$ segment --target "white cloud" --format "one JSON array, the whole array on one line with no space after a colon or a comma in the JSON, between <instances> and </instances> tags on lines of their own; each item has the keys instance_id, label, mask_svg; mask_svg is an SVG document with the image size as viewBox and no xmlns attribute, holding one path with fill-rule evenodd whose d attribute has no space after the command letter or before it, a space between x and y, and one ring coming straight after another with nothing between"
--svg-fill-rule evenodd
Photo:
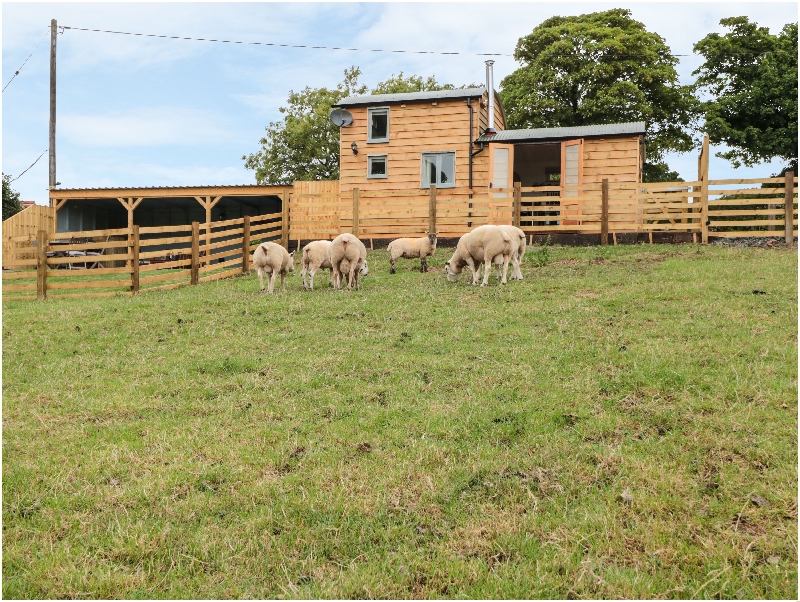
<instances>
[{"instance_id":1,"label":"white cloud","mask_svg":"<svg viewBox=\"0 0 800 602\"><path fill-rule=\"evenodd\" d=\"M207 144L227 139L230 133L218 123L219 116L190 108L168 107L153 109L135 109L126 113L114 112L104 115L68 114L60 116L58 122L59 134L72 144L78 146L104 146L117 147L183 145L197 143Z\"/></svg>"}]
</instances>

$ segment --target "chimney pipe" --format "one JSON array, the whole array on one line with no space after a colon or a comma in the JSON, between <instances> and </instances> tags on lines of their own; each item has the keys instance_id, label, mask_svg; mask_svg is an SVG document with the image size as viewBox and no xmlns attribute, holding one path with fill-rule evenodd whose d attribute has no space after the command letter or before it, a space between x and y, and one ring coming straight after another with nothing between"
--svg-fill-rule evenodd
<instances>
[{"instance_id":1,"label":"chimney pipe","mask_svg":"<svg viewBox=\"0 0 800 602\"><path fill-rule=\"evenodd\" d=\"M491 136L496 135L496 131L494 128L494 98L493 75L493 68L494 60L485 60L486 68L486 73L488 100L488 126L483 135Z\"/></svg>"}]
</instances>

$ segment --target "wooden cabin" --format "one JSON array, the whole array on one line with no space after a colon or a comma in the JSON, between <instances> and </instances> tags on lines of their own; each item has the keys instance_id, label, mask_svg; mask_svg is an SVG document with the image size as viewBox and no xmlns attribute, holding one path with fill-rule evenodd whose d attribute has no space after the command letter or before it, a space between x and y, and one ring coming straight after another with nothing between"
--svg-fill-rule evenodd
<instances>
[{"instance_id":1,"label":"wooden cabin","mask_svg":"<svg viewBox=\"0 0 800 602\"><path fill-rule=\"evenodd\" d=\"M641 182L645 151L645 122L569 127L505 130L505 114L499 96L494 94L494 135L487 135L488 119L488 95L485 88L468 88L457 90L348 97L337 104L351 113L353 123L340 129L340 193L347 196L355 187L366 191L426 189L433 183L439 189L472 190L484 192L489 188L511 188L516 180L524 187L538 186L600 184L605 177L611 182Z\"/></svg>"}]
</instances>

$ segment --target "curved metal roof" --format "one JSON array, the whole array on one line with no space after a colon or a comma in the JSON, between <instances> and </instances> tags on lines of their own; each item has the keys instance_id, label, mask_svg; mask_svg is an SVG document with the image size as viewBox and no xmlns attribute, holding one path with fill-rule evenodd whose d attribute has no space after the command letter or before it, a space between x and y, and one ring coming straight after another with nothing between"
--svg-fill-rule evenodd
<instances>
[{"instance_id":1,"label":"curved metal roof","mask_svg":"<svg viewBox=\"0 0 800 602\"><path fill-rule=\"evenodd\" d=\"M343 99L334 106L348 106L418 101L448 99L472 98L482 96L486 90L485 86L476 88L466 88L450 90L428 91L409 93L387 94L352 96Z\"/></svg>"},{"instance_id":2,"label":"curved metal roof","mask_svg":"<svg viewBox=\"0 0 800 602\"><path fill-rule=\"evenodd\" d=\"M503 130L492 136L481 135L476 142L520 142L547 139L574 138L597 136L646 134L645 121L583 126Z\"/></svg>"}]
</instances>

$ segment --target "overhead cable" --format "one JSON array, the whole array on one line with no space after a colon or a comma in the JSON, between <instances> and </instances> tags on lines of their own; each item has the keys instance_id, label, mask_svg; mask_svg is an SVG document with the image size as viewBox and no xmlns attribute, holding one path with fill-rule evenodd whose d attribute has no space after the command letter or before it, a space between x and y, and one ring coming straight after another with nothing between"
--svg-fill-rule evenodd
<instances>
[{"instance_id":1,"label":"overhead cable","mask_svg":"<svg viewBox=\"0 0 800 602\"><path fill-rule=\"evenodd\" d=\"M17 69L12 77L2 90L3 93L5 90L19 73L21 70L31 57L33 53L37 50L42 41L46 38L49 33L50 28L48 25L48 31L39 41L34 49L19 68Z\"/></svg>"},{"instance_id":2,"label":"overhead cable","mask_svg":"<svg viewBox=\"0 0 800 602\"><path fill-rule=\"evenodd\" d=\"M44 154L48 152L49 149L46 149L32 164L16 177L10 180L9 179L9 183L17 180L36 164L41 158Z\"/></svg>"},{"instance_id":3,"label":"overhead cable","mask_svg":"<svg viewBox=\"0 0 800 602\"><path fill-rule=\"evenodd\" d=\"M65 26L63 29L124 35L172 39L226 43L248 45L257 45L277 47L352 51L418 54L449 55L497 56L513 56L512 54L500 53L476 53L454 52L428 51L371 49L364 49L340 47L283 44L267 42L245 42L229 40L164 35L140 33L72 27Z\"/></svg>"}]
</instances>

